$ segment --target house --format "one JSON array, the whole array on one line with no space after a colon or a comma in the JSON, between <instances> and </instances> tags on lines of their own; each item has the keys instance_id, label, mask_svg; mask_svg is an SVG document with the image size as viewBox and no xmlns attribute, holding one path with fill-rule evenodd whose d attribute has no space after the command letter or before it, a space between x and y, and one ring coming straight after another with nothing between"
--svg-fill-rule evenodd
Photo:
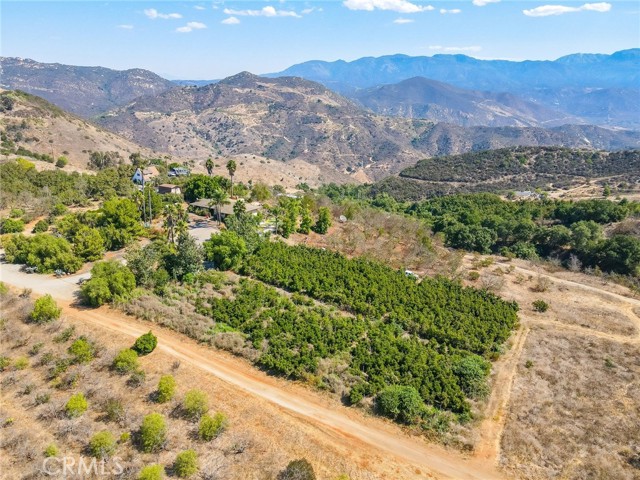
<instances>
[{"instance_id":1,"label":"house","mask_svg":"<svg viewBox=\"0 0 640 480\"><path fill-rule=\"evenodd\" d=\"M190 175L190 171L188 169L181 167L176 167L169 170L168 176L171 177L188 176Z\"/></svg>"},{"instance_id":2,"label":"house","mask_svg":"<svg viewBox=\"0 0 640 480\"><path fill-rule=\"evenodd\" d=\"M160 194L175 194L180 195L181 193L181 189L179 186L172 184L162 184L158 186L157 191Z\"/></svg>"},{"instance_id":3,"label":"house","mask_svg":"<svg viewBox=\"0 0 640 480\"><path fill-rule=\"evenodd\" d=\"M197 201L190 203L190 207L197 209L201 209L208 210L210 216L217 218L217 206L209 199L201 199ZM234 214L234 206L237 201L235 200L230 200L228 204L222 205L220 209L220 216L222 220L228 216ZM257 202L247 202L245 205L245 214L256 215L262 210L262 205Z\"/></svg>"},{"instance_id":4,"label":"house","mask_svg":"<svg viewBox=\"0 0 640 480\"><path fill-rule=\"evenodd\" d=\"M146 183L151 181L159 176L160 174L158 170L155 166L150 166L143 169L137 168L132 178L133 182L139 185L143 185Z\"/></svg>"}]
</instances>

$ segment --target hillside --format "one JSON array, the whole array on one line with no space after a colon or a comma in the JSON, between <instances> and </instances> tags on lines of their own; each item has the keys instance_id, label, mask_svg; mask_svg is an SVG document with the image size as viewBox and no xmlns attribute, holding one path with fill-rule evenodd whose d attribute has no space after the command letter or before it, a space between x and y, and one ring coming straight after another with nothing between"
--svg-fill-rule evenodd
<instances>
[{"instance_id":1,"label":"hillside","mask_svg":"<svg viewBox=\"0 0 640 480\"><path fill-rule=\"evenodd\" d=\"M395 84L373 87L355 92L351 97L377 114L425 119L436 122L442 122L465 126L555 126L570 123L583 123L579 118L569 116L523 99L510 93L496 93L462 89L445 83L427 79L423 77L415 77Z\"/></svg>"},{"instance_id":2,"label":"hillside","mask_svg":"<svg viewBox=\"0 0 640 480\"><path fill-rule=\"evenodd\" d=\"M175 86L173 83L149 71L141 69L133 69L121 71L100 67L73 66L54 63L42 63L27 59L8 57L0 57L0 87L12 90L17 89L40 96L66 110L84 117L91 117L115 107L126 103L141 95L161 93Z\"/></svg>"},{"instance_id":3,"label":"hillside","mask_svg":"<svg viewBox=\"0 0 640 480\"><path fill-rule=\"evenodd\" d=\"M339 175L353 175L359 180L378 179L396 172L426 156L456 154L470 151L521 145L561 145L569 147L613 149L640 147L640 133L584 126L565 126L554 129L505 127L501 128L479 127L468 128L447 124L375 115L360 108L352 102L316 83L297 78L284 77L270 80L244 72L210 86L177 88L159 95L142 97L128 105L100 116L99 124L147 147L174 155L203 159L210 156L256 155L282 161L302 160Z\"/></svg>"},{"instance_id":4,"label":"hillside","mask_svg":"<svg viewBox=\"0 0 640 480\"><path fill-rule=\"evenodd\" d=\"M91 152L118 152L123 159L127 159L131 153L140 152L147 156L155 155L152 151L136 144L114 133L105 130L74 115L68 113L41 98L20 91L5 91L0 94L0 124L2 139L2 149L4 154L16 153L25 156L30 156L29 152L36 154L50 156L50 162L62 156L67 158L71 167L78 169L86 169Z\"/></svg>"},{"instance_id":5,"label":"hillside","mask_svg":"<svg viewBox=\"0 0 640 480\"><path fill-rule=\"evenodd\" d=\"M416 200L431 196L459 192L527 190L542 188L565 189L589 183L593 179L606 179L601 182L619 186L620 193L636 184L640 179L640 150L608 152L604 151L571 149L555 147L515 147L423 159L414 166L401 171L398 176L385 179L372 187L376 193L386 192L399 199Z\"/></svg>"}]
</instances>

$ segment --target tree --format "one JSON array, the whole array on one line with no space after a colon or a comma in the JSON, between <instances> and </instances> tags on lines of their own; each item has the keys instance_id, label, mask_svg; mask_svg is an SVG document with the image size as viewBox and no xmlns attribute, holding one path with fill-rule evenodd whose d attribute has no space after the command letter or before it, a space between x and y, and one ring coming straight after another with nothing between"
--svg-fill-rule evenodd
<instances>
[{"instance_id":1,"label":"tree","mask_svg":"<svg viewBox=\"0 0 640 480\"><path fill-rule=\"evenodd\" d=\"M174 377L171 375L163 375L159 381L157 390L155 398L158 403L165 403L169 401L173 398L175 394L176 384Z\"/></svg>"},{"instance_id":2,"label":"tree","mask_svg":"<svg viewBox=\"0 0 640 480\"><path fill-rule=\"evenodd\" d=\"M206 414L201 417L199 425L198 434L200 438L205 441L210 441L217 437L225 430L228 421L226 416L222 412L218 412L213 416Z\"/></svg>"},{"instance_id":3,"label":"tree","mask_svg":"<svg viewBox=\"0 0 640 480\"><path fill-rule=\"evenodd\" d=\"M251 199L261 202L263 202L271 198L271 192L269 188L266 184L260 182L256 182L258 183L254 184L251 190Z\"/></svg>"},{"instance_id":4,"label":"tree","mask_svg":"<svg viewBox=\"0 0 640 480\"><path fill-rule=\"evenodd\" d=\"M229 173L231 184L230 192L231 196L232 198L233 196L233 178L237 169L237 165L235 161L233 160L229 160L226 165L226 167Z\"/></svg>"},{"instance_id":5,"label":"tree","mask_svg":"<svg viewBox=\"0 0 640 480\"><path fill-rule=\"evenodd\" d=\"M203 249L189 233L181 233L178 237L176 246L174 252L165 257L165 265L169 273L175 278L183 281L187 275L195 275L203 269Z\"/></svg>"},{"instance_id":6,"label":"tree","mask_svg":"<svg viewBox=\"0 0 640 480\"><path fill-rule=\"evenodd\" d=\"M589 262L605 271L611 271L625 275L640 276L640 239L626 235L616 235L611 238L600 242L589 256Z\"/></svg>"},{"instance_id":7,"label":"tree","mask_svg":"<svg viewBox=\"0 0 640 480\"><path fill-rule=\"evenodd\" d=\"M130 154L129 159L134 168L143 168L146 162L144 161L140 152L135 152Z\"/></svg>"},{"instance_id":8,"label":"tree","mask_svg":"<svg viewBox=\"0 0 640 480\"><path fill-rule=\"evenodd\" d=\"M51 295L47 294L35 301L34 307L29 317L35 322L39 324L47 323L59 319L62 309L57 306L57 304Z\"/></svg>"},{"instance_id":9,"label":"tree","mask_svg":"<svg viewBox=\"0 0 640 480\"><path fill-rule=\"evenodd\" d=\"M285 470L278 475L278 480L316 480L316 476L312 465L305 459L299 459L290 462L287 466Z\"/></svg>"},{"instance_id":10,"label":"tree","mask_svg":"<svg viewBox=\"0 0 640 480\"><path fill-rule=\"evenodd\" d=\"M32 228L32 233L43 233L47 231L48 231L50 223L46 220L39 220L35 225L33 229Z\"/></svg>"},{"instance_id":11,"label":"tree","mask_svg":"<svg viewBox=\"0 0 640 480\"><path fill-rule=\"evenodd\" d=\"M81 290L81 294L85 302L92 306L97 307L110 301L127 299L136 286L135 277L129 268L114 260L110 260L105 262L97 262L93 267L91 271L91 278L82 284Z\"/></svg>"},{"instance_id":12,"label":"tree","mask_svg":"<svg viewBox=\"0 0 640 480\"><path fill-rule=\"evenodd\" d=\"M253 252L261 240L260 234L258 230L260 221L258 216L250 215L243 215L240 217L230 216L226 217L224 222L227 228L226 230L234 232L245 242L247 249L249 253Z\"/></svg>"},{"instance_id":13,"label":"tree","mask_svg":"<svg viewBox=\"0 0 640 480\"><path fill-rule=\"evenodd\" d=\"M68 401L65 405L65 412L68 418L76 418L82 415L86 411L88 407L88 403L83 393L78 393L73 395L72 395Z\"/></svg>"},{"instance_id":14,"label":"tree","mask_svg":"<svg viewBox=\"0 0 640 480\"><path fill-rule=\"evenodd\" d=\"M313 220L311 215L311 211L307 208L303 207L301 213L301 221L298 230L299 233L308 234L313 226Z\"/></svg>"},{"instance_id":15,"label":"tree","mask_svg":"<svg viewBox=\"0 0 640 480\"><path fill-rule=\"evenodd\" d=\"M150 330L148 333L144 334L137 338L132 349L139 355L146 355L152 352L156 348L157 344L157 338Z\"/></svg>"},{"instance_id":16,"label":"tree","mask_svg":"<svg viewBox=\"0 0 640 480\"><path fill-rule=\"evenodd\" d=\"M490 372L491 364L480 356L474 355L468 355L463 357L454 364L453 371L456 375L460 385L465 394L472 398L483 398L489 393L489 389L486 380Z\"/></svg>"},{"instance_id":17,"label":"tree","mask_svg":"<svg viewBox=\"0 0 640 480\"><path fill-rule=\"evenodd\" d=\"M229 204L229 199L227 195L222 189L217 189L211 192L211 205L216 207L218 223L219 225L221 222L221 211L222 205Z\"/></svg>"},{"instance_id":18,"label":"tree","mask_svg":"<svg viewBox=\"0 0 640 480\"><path fill-rule=\"evenodd\" d=\"M216 268L220 270L233 270L239 267L243 259L247 255L248 251L245 241L235 232L228 230L224 230L217 234L212 234L210 239L204 242L205 258L209 261L213 262Z\"/></svg>"},{"instance_id":19,"label":"tree","mask_svg":"<svg viewBox=\"0 0 640 480\"><path fill-rule=\"evenodd\" d=\"M186 418L193 420L197 420L209 410L207 395L202 390L194 389L187 392L182 403L182 409Z\"/></svg>"},{"instance_id":20,"label":"tree","mask_svg":"<svg viewBox=\"0 0 640 480\"><path fill-rule=\"evenodd\" d=\"M73 247L74 253L85 261L89 262L98 260L104 255L105 249L104 240L98 229L86 227L82 226L73 238Z\"/></svg>"},{"instance_id":21,"label":"tree","mask_svg":"<svg viewBox=\"0 0 640 480\"><path fill-rule=\"evenodd\" d=\"M244 200L240 199L234 204L233 208L234 216L237 218L241 218L246 212L246 205Z\"/></svg>"},{"instance_id":22,"label":"tree","mask_svg":"<svg viewBox=\"0 0 640 480\"><path fill-rule=\"evenodd\" d=\"M381 414L404 423L412 423L420 414L424 406L423 400L418 392L414 387L395 385L387 387L378 394L375 401L376 407Z\"/></svg>"},{"instance_id":23,"label":"tree","mask_svg":"<svg viewBox=\"0 0 640 480\"><path fill-rule=\"evenodd\" d=\"M206 161L205 166L209 176L211 176L213 172L214 167L214 163L211 157L209 157Z\"/></svg>"},{"instance_id":24,"label":"tree","mask_svg":"<svg viewBox=\"0 0 640 480\"><path fill-rule=\"evenodd\" d=\"M102 170L111 167L115 167L123 160L118 152L91 152L89 160L89 167L98 170Z\"/></svg>"},{"instance_id":25,"label":"tree","mask_svg":"<svg viewBox=\"0 0 640 480\"><path fill-rule=\"evenodd\" d=\"M3 240L3 245L5 248L5 256L8 263L21 263L35 267L39 273L51 273L58 269L69 273L76 272L82 265L83 261L73 253L71 244L65 239L46 234L36 234L30 237L19 235Z\"/></svg>"},{"instance_id":26,"label":"tree","mask_svg":"<svg viewBox=\"0 0 640 480\"><path fill-rule=\"evenodd\" d=\"M93 435L89 442L88 449L91 456L101 459L110 457L116 451L116 440L111 432L104 430Z\"/></svg>"},{"instance_id":27,"label":"tree","mask_svg":"<svg viewBox=\"0 0 640 480\"><path fill-rule=\"evenodd\" d=\"M24 229L24 222L20 219L6 218L8 219L0 219L0 234L21 233Z\"/></svg>"},{"instance_id":28,"label":"tree","mask_svg":"<svg viewBox=\"0 0 640 480\"><path fill-rule=\"evenodd\" d=\"M138 358L138 354L134 350L128 349L123 349L117 354L112 363L112 368L118 373L122 375L132 372L137 369L139 365Z\"/></svg>"},{"instance_id":29,"label":"tree","mask_svg":"<svg viewBox=\"0 0 640 480\"><path fill-rule=\"evenodd\" d=\"M105 241L105 245L108 250L116 250L124 247L132 242L139 236L143 234L144 230L140 222L140 212L136 204L131 200L127 198L115 198L105 201L100 211L100 215L98 223Z\"/></svg>"},{"instance_id":30,"label":"tree","mask_svg":"<svg viewBox=\"0 0 640 480\"><path fill-rule=\"evenodd\" d=\"M140 448L143 452L148 453L157 452L164 444L166 440L166 425L164 417L158 413L152 413L145 416L141 425L139 434L140 444Z\"/></svg>"},{"instance_id":31,"label":"tree","mask_svg":"<svg viewBox=\"0 0 640 480\"><path fill-rule=\"evenodd\" d=\"M183 184L182 190L185 200L192 202L199 199L210 198L213 191L216 190L221 189L226 191L229 187L229 180L220 176L211 177L206 175L194 174Z\"/></svg>"},{"instance_id":32,"label":"tree","mask_svg":"<svg viewBox=\"0 0 640 480\"><path fill-rule=\"evenodd\" d=\"M318 214L318 219L316 223L312 229L317 233L322 234L326 234L329 228L332 224L332 219L330 210L326 207L320 207Z\"/></svg>"},{"instance_id":33,"label":"tree","mask_svg":"<svg viewBox=\"0 0 640 480\"><path fill-rule=\"evenodd\" d=\"M165 470L163 466L159 464L153 464L145 467L141 469L138 475L137 480L163 480L165 477Z\"/></svg>"},{"instance_id":34,"label":"tree","mask_svg":"<svg viewBox=\"0 0 640 480\"><path fill-rule=\"evenodd\" d=\"M193 450L187 450L178 454L175 461L173 465L173 469L176 475L180 478L186 478L191 476L195 474L198 470L198 458L196 452Z\"/></svg>"},{"instance_id":35,"label":"tree","mask_svg":"<svg viewBox=\"0 0 640 480\"><path fill-rule=\"evenodd\" d=\"M164 227L167 232L167 238L170 243L175 243L179 235L188 232L188 216L186 211L178 203L174 204L165 205L164 210L165 216Z\"/></svg>"}]
</instances>

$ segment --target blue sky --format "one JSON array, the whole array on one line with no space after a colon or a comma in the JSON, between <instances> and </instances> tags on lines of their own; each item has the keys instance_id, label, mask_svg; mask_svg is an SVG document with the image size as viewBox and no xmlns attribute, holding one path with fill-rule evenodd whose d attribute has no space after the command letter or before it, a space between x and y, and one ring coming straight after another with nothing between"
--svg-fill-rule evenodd
<instances>
[{"instance_id":1,"label":"blue sky","mask_svg":"<svg viewBox=\"0 0 640 480\"><path fill-rule=\"evenodd\" d=\"M245 70L255 73L274 72L307 60L352 60L365 56L376 56L399 53L429 56L440 53L463 53L477 58L526 59L554 59L570 53L607 53L640 46L640 5L636 0L599 2L564 0L531 1L499 0L429 1L415 0L346 0L324 1L291 0L255 1L55 1L1 1L1 55L25 57L44 62L56 62L75 65L99 65L116 69L145 68L172 79L217 79Z\"/></svg>"}]
</instances>

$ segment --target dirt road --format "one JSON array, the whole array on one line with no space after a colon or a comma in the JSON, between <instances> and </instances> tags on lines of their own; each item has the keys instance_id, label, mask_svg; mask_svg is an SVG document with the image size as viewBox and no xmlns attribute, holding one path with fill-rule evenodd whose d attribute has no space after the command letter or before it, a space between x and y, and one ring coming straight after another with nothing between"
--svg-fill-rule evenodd
<instances>
[{"instance_id":1,"label":"dirt road","mask_svg":"<svg viewBox=\"0 0 640 480\"><path fill-rule=\"evenodd\" d=\"M154 324L153 329L158 338L159 348L176 359L205 371L246 392L266 400L280 408L284 414L292 415L314 426L329 436L331 440L350 450L374 451L415 466L418 471L430 473L417 474L416 478L461 479L483 480L504 478L493 466L493 460L488 461L481 458L468 458L439 446L425 443L421 437L411 437L403 433L398 427L378 418L367 418L360 412L340 405L338 401L326 398L306 388L266 375L243 361L201 345L183 336ZM150 330L150 323L140 321L105 307L97 309L82 309L72 303L78 287L75 282L35 275L27 275L4 263L0 268L0 277L5 283L20 288L28 287L38 294L50 293L57 300L70 320L90 324L96 327L132 337L136 337Z\"/></svg>"}]
</instances>

